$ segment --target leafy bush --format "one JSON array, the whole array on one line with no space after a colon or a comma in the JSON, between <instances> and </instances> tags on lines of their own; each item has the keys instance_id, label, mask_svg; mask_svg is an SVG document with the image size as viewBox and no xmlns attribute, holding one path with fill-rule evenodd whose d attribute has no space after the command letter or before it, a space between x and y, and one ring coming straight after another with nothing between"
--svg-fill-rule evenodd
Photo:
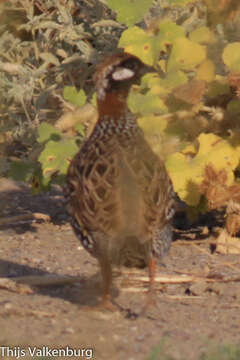
<instances>
[{"instance_id":1,"label":"leafy bush","mask_svg":"<svg viewBox=\"0 0 240 360\"><path fill-rule=\"evenodd\" d=\"M139 57L145 63L154 67L155 71L144 76L140 85L132 88L128 101L129 108L137 116L139 124L143 129L154 151L165 158L167 167L177 193L188 205L203 210L203 193L207 198L207 192L199 186L206 180L206 166L212 166L216 172L224 170L226 174L226 187L234 185L237 180L240 152L239 141L240 85L240 35L236 36L240 22L238 17L240 6L231 0L226 1L217 6L215 0L195 1L182 0L170 1L160 1L140 0L134 2L127 0L120 2L113 0L96 2L102 16L94 22L98 10L91 8L91 23L86 22L87 15L76 17L79 9L74 1L69 1L67 8L60 2L49 0L48 2L38 1L37 9L32 6L32 13L28 12L26 21L19 27L18 32L24 30L32 38L26 42L14 37L12 32L5 31L2 36L0 45L8 55L9 63L18 63L14 76L5 70L1 81L5 81L5 87L9 92L2 91L3 103L9 105L11 99L20 104L25 116L31 124L39 124L46 115L46 109L43 105L52 98L55 117L56 107L60 108L59 103L69 106L69 101L73 104L71 110L72 118L66 117L73 126L73 137L63 133L63 123L66 118L60 123L61 132L43 123L38 128L39 135L37 145L32 145L32 152L37 152L38 164L34 169L28 159L25 163L26 170L23 177L26 180L32 176L43 187L48 186L52 180L63 182L67 167L67 163L77 150L76 142L81 143L85 127L75 106L94 106L95 101L90 90L90 76L95 67L93 57L101 51L114 50L114 46L109 46L106 28L115 29L115 40L119 38L118 46L128 52ZM83 71L79 76L80 81L77 85L71 80L78 67ZM16 162L12 164L11 175L19 174L20 162L16 171ZM27 0L14 1L23 8L29 5ZM19 106L11 107L10 115L19 112ZM73 66L76 57L84 66ZM9 38L15 49L9 50ZM61 95L62 85L66 85L63 92L64 100ZM102 18L108 11L110 15L107 19ZM81 87L79 92L74 86ZM23 57L23 52L27 52L27 56Z\"/></svg>"},{"instance_id":2,"label":"leafy bush","mask_svg":"<svg viewBox=\"0 0 240 360\"><path fill-rule=\"evenodd\" d=\"M36 164L39 148L36 141L38 128L42 121L54 124L62 112L66 103L63 98L63 85L80 87L84 86L86 91L92 86L89 80L97 62L100 52L108 52L117 48L117 39L122 29L122 25L113 20L113 15L109 8L100 1L90 0L86 2L78 2L74 0L40 0L36 1L26 0L0 1L0 100L0 174L6 174L8 163L5 158L6 156L11 160L17 161L24 166L20 160L28 161L33 158ZM19 176L13 169L10 174L17 178ZM31 178L27 172L23 180Z\"/></svg>"}]
</instances>

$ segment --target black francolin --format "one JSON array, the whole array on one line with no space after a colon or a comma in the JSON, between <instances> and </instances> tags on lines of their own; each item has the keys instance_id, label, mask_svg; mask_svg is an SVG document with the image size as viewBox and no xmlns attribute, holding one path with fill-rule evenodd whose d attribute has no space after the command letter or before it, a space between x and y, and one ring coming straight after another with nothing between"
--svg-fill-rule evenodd
<instances>
[{"instance_id":1,"label":"black francolin","mask_svg":"<svg viewBox=\"0 0 240 360\"><path fill-rule=\"evenodd\" d=\"M138 58L126 53L119 53L107 58L99 67L95 75L99 118L92 133L70 164L67 177L67 189L68 209L72 218L73 229L85 249L99 261L103 279L103 299L101 305L108 308L113 308L110 293L112 281L112 266L117 265L142 267L148 265L150 282L149 293L153 291L154 276L156 264L169 249L172 238L171 220L174 213L174 195L171 183L163 162L153 153L135 119L127 107L127 98L131 85L139 82L142 75L149 69Z\"/></svg>"}]
</instances>

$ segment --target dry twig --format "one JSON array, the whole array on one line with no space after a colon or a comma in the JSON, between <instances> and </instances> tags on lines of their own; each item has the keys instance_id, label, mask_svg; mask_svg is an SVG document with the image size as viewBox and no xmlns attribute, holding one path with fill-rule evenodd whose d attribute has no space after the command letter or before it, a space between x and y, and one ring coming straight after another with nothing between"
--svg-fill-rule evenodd
<instances>
[{"instance_id":1,"label":"dry twig","mask_svg":"<svg viewBox=\"0 0 240 360\"><path fill-rule=\"evenodd\" d=\"M37 220L41 220L46 222L50 221L50 216L42 213L29 213L27 214L12 216L0 219L0 226L4 226L17 223L20 222L24 222Z\"/></svg>"}]
</instances>

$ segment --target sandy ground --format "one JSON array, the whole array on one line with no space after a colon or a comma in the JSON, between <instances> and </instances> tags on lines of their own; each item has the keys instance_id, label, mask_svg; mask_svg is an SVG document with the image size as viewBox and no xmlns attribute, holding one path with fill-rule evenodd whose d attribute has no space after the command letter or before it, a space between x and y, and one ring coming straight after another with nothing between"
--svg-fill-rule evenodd
<instances>
[{"instance_id":1,"label":"sandy ground","mask_svg":"<svg viewBox=\"0 0 240 360\"><path fill-rule=\"evenodd\" d=\"M196 360L210 348L219 345L240 343L240 292L239 281L220 282L222 278L232 279L240 274L239 255L221 255L211 251L209 244L209 234L206 230L211 224L200 225L184 230L176 230L175 239L169 254L165 259L165 265L158 268L158 276L165 276L171 280L174 275L179 280L183 273L203 279L183 283L157 282L156 306L150 307L144 316L137 316L144 303L147 284L143 277L147 275L146 270L125 271L116 277L113 293L114 298L121 310L113 313L109 312L85 311L82 305L93 305L98 302L101 291L101 279L96 261L89 256L72 233L65 210L62 193L56 189L50 193L32 197L28 187L2 179L0 183L0 219L21 214L41 213L49 216L49 221L25 221L6 224L0 227L0 276L6 278L32 275L45 277L51 275L60 275L78 276L78 281L71 284L27 287L19 285L15 288L0 286L0 356L6 358L10 354L16 359L22 350L26 355L18 358L31 358L28 347L37 347L41 350L63 348L68 347L79 351L72 358L106 360L111 359L146 360L151 359ZM55 358L55 353L35 352L34 359ZM69 358L68 356L58 356L57 358ZM7 353L7 348L15 353ZM6 346L4 355L2 346Z\"/></svg>"}]
</instances>

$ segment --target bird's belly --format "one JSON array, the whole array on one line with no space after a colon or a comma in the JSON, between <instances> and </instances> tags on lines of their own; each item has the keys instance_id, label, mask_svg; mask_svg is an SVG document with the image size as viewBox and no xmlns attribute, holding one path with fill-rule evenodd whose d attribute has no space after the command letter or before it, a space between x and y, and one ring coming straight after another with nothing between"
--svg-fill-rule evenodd
<instances>
[{"instance_id":1,"label":"bird's belly","mask_svg":"<svg viewBox=\"0 0 240 360\"><path fill-rule=\"evenodd\" d=\"M134 236L129 236L124 239L122 248L120 250L119 258L121 266L122 265L128 267L137 267L142 268L146 266L148 262L149 255L150 245L149 243L142 243L139 238L138 238Z\"/></svg>"}]
</instances>

